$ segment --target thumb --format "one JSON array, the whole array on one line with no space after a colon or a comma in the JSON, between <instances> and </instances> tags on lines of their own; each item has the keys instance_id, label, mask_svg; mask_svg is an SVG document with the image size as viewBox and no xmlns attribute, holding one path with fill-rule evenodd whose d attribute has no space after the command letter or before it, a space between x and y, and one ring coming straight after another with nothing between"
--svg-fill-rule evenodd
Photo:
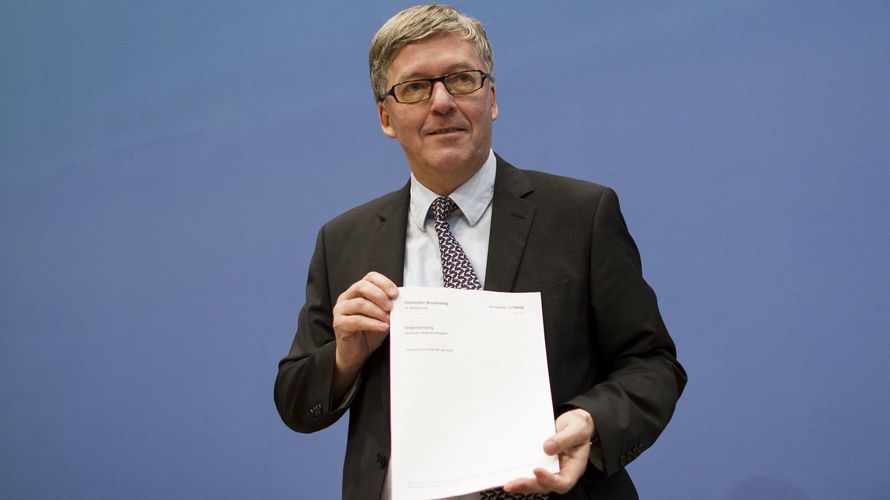
<instances>
[{"instance_id":1,"label":"thumb","mask_svg":"<svg viewBox=\"0 0 890 500\"><path fill-rule=\"evenodd\" d=\"M545 441L544 446L544 452L551 456L560 454L589 441L591 433L588 429L588 421L592 420L584 410L573 410L560 416L557 420L557 432Z\"/></svg>"}]
</instances>

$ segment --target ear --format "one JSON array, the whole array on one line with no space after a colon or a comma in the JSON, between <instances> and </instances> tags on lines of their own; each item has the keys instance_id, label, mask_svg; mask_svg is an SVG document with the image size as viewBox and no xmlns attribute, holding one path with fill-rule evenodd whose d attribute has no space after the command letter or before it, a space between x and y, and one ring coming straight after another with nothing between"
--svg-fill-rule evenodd
<instances>
[{"instance_id":1,"label":"ear","mask_svg":"<svg viewBox=\"0 0 890 500\"><path fill-rule=\"evenodd\" d=\"M496 120L499 114L499 112L496 100L496 89L495 85L491 82L490 87L492 105L491 110L491 114L492 122Z\"/></svg>"},{"instance_id":2,"label":"ear","mask_svg":"<svg viewBox=\"0 0 890 500\"><path fill-rule=\"evenodd\" d=\"M383 101L377 102L378 115L382 130L385 135L390 138L396 138L397 136L396 132L392 125L389 114L387 110Z\"/></svg>"}]
</instances>

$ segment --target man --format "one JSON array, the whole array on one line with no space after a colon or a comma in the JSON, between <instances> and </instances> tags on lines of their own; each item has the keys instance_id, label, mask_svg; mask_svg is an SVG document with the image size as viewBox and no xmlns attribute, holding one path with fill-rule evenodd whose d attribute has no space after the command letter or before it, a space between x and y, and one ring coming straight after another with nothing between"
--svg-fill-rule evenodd
<instances>
[{"instance_id":1,"label":"man","mask_svg":"<svg viewBox=\"0 0 890 500\"><path fill-rule=\"evenodd\" d=\"M654 293L642 278L638 251L626 229L614 191L599 185L515 168L492 152L492 125L498 114L491 48L481 24L444 5L423 5L403 10L383 25L372 42L369 55L371 79L383 134L398 140L405 153L412 178L405 187L338 216L321 229L309 271L305 300L291 352L280 362L274 397L283 422L298 432L312 432L326 427L351 410L343 483L343 498L387 498L390 492L387 467L390 453L388 319L399 286L442 286L455 270L451 255L456 252L471 289L476 282L491 291L541 291L552 398L556 417L555 434L541 445L547 454L559 456L560 472L555 475L539 468L481 497L504 498L503 493L564 495L568 498L636 498L636 491L623 467L653 443L669 420L687 379L658 311Z\"/></svg>"}]
</instances>

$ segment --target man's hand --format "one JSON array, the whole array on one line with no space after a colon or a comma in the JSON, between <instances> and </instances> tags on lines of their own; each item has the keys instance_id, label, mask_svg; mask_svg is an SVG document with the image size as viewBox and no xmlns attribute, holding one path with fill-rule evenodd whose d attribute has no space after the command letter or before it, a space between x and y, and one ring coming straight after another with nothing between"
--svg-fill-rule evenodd
<instances>
[{"instance_id":1,"label":"man's hand","mask_svg":"<svg viewBox=\"0 0 890 500\"><path fill-rule=\"evenodd\" d=\"M389 330L389 313L392 309L392 301L399 294L396 285L384 275L374 272L370 272L340 295L333 309L333 325L336 341L335 373L333 391L334 400L339 401L357 377L361 368L372 352L382 344Z\"/></svg>"},{"instance_id":2,"label":"man's hand","mask_svg":"<svg viewBox=\"0 0 890 500\"><path fill-rule=\"evenodd\" d=\"M560 473L553 474L541 468L534 469L534 478L524 478L512 481L504 485L504 490L511 493L520 493L525 494L553 492L563 494L572 489L586 469L590 450L590 442L595 432L595 424L590 414L582 409L573 409L559 416L555 422L556 433L545 441L543 449L550 456L559 455Z\"/></svg>"}]
</instances>

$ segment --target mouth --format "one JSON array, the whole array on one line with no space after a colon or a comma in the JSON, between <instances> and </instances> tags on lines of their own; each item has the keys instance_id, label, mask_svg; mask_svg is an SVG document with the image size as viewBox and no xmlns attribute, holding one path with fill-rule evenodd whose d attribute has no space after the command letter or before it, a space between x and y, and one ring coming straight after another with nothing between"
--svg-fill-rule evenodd
<instances>
[{"instance_id":1,"label":"mouth","mask_svg":"<svg viewBox=\"0 0 890 500\"><path fill-rule=\"evenodd\" d=\"M428 135L443 135L462 132L465 130L457 127L445 127L447 128L442 128L431 131Z\"/></svg>"}]
</instances>

